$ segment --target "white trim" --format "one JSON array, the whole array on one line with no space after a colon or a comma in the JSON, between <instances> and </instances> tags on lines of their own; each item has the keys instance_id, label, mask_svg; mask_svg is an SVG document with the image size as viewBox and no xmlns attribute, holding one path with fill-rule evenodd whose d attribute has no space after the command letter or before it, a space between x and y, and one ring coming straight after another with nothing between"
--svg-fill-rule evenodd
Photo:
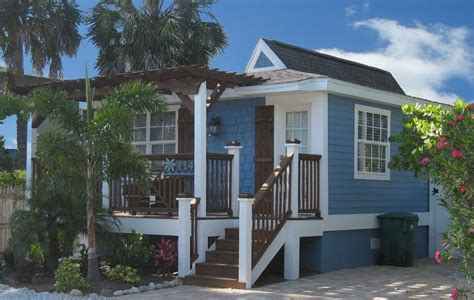
<instances>
[{"instance_id":1,"label":"white trim","mask_svg":"<svg viewBox=\"0 0 474 300\"><path fill-rule=\"evenodd\" d=\"M260 72L278 70L286 69L286 67L282 61L279 58L264 41L261 37L258 41L248 62L244 72L247 73ZM272 62L273 66L269 67L259 68L255 68L255 65L259 57L261 52Z\"/></svg>"},{"instance_id":2,"label":"white trim","mask_svg":"<svg viewBox=\"0 0 474 300\"><path fill-rule=\"evenodd\" d=\"M339 231L358 230L375 229L379 228L377 216L382 213L374 213L372 214L340 214L330 215L326 216L323 220L323 231ZM430 226L430 212L415 212L419 218L418 226Z\"/></svg>"},{"instance_id":3,"label":"white trim","mask_svg":"<svg viewBox=\"0 0 474 300\"><path fill-rule=\"evenodd\" d=\"M388 167L388 163L390 159L390 144L389 139L391 132L391 111L389 110L377 108L373 107L356 104L354 106L354 179L361 180L381 180L390 181L390 170ZM387 142L381 142L361 141L367 144L379 144L385 146L385 173L368 172L358 171L358 145L359 141L358 134L358 114L359 110L365 113L372 113L387 116Z\"/></svg>"},{"instance_id":4,"label":"white trim","mask_svg":"<svg viewBox=\"0 0 474 300\"><path fill-rule=\"evenodd\" d=\"M228 98L254 97L275 94L298 92L325 92L336 95L347 96L351 98L398 107L404 104L418 103L423 104L439 104L449 108L449 105L430 101L418 98L380 90L329 78L311 78L297 82L273 84L263 84L254 86L240 87L231 90L227 93L224 93L221 99Z\"/></svg>"}]
</instances>

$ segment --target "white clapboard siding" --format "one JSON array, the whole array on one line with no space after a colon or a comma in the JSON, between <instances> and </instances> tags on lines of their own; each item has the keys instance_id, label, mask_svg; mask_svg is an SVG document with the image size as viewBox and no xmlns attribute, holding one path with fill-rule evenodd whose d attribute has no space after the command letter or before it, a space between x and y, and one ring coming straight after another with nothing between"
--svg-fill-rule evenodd
<instances>
[{"instance_id":1,"label":"white clapboard siding","mask_svg":"<svg viewBox=\"0 0 474 300\"><path fill-rule=\"evenodd\" d=\"M9 227L9 220L13 212L24 207L23 193L21 188L17 187L8 186L6 187L0 187L0 252L6 249L8 245L8 240L10 239L11 235Z\"/></svg>"}]
</instances>

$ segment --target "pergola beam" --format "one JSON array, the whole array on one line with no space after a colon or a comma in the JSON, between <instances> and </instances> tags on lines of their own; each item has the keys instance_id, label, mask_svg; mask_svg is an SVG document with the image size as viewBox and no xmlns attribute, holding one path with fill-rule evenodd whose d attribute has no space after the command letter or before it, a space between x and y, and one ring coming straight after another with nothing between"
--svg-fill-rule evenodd
<instances>
[{"instance_id":1,"label":"pergola beam","mask_svg":"<svg viewBox=\"0 0 474 300\"><path fill-rule=\"evenodd\" d=\"M224 83L219 83L215 88L207 100L207 110L209 111L217 102L221 96L224 92L226 88L226 84Z\"/></svg>"}]
</instances>

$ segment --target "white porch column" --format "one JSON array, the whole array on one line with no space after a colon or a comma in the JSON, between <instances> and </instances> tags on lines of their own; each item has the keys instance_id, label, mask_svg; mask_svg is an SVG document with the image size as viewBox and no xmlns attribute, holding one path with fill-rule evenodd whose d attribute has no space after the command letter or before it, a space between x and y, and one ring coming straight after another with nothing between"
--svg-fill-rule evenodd
<instances>
[{"instance_id":1,"label":"white porch column","mask_svg":"<svg viewBox=\"0 0 474 300\"><path fill-rule=\"evenodd\" d=\"M299 278L300 253L300 238L288 229L285 243L284 248L284 278L287 280L295 280Z\"/></svg>"},{"instance_id":2,"label":"white porch column","mask_svg":"<svg viewBox=\"0 0 474 300\"><path fill-rule=\"evenodd\" d=\"M255 199L252 194L240 194L238 199L240 208L239 225L239 271L238 282L245 283L246 289L250 289L252 284L252 215L252 209Z\"/></svg>"},{"instance_id":3,"label":"white porch column","mask_svg":"<svg viewBox=\"0 0 474 300\"><path fill-rule=\"evenodd\" d=\"M298 199L299 177L299 151L301 142L297 139L289 139L285 145L286 146L287 154L293 154L293 158L291 166L291 170L290 174L291 180L291 209L292 213L291 217L298 217Z\"/></svg>"},{"instance_id":4,"label":"white porch column","mask_svg":"<svg viewBox=\"0 0 474 300\"><path fill-rule=\"evenodd\" d=\"M191 202L193 198L191 196L184 194L179 194L177 198L179 210L178 211L178 273L178 277L183 278L187 275L190 269L190 247L191 227L190 208Z\"/></svg>"},{"instance_id":5,"label":"white porch column","mask_svg":"<svg viewBox=\"0 0 474 300\"><path fill-rule=\"evenodd\" d=\"M207 212L206 207L206 196L207 172L206 168L207 164L207 137L206 133L207 117L206 118L207 110L206 102L207 94L206 96L207 87L205 80L200 86L198 93L194 97L194 196L201 199L198 212L198 217L205 217Z\"/></svg>"},{"instance_id":6,"label":"white porch column","mask_svg":"<svg viewBox=\"0 0 474 300\"><path fill-rule=\"evenodd\" d=\"M232 167L231 198L231 202L232 200L231 207L234 218L239 216L239 209L238 196L240 192L240 152L242 148L239 142L235 141L231 141L223 148L227 149L228 153L234 156L232 162Z\"/></svg>"}]
</instances>

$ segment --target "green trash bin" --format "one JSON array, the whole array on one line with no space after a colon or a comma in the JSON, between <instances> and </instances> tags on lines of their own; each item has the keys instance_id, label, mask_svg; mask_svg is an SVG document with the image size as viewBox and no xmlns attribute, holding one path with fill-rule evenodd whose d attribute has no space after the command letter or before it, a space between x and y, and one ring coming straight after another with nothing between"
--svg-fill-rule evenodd
<instances>
[{"instance_id":1,"label":"green trash bin","mask_svg":"<svg viewBox=\"0 0 474 300\"><path fill-rule=\"evenodd\" d=\"M383 264L401 266L413 266L415 254L416 240L416 230L419 219L417 215L410 213L399 212L397 213L391 213L383 214L378 216L381 232L381 246L380 263Z\"/></svg>"}]
</instances>

